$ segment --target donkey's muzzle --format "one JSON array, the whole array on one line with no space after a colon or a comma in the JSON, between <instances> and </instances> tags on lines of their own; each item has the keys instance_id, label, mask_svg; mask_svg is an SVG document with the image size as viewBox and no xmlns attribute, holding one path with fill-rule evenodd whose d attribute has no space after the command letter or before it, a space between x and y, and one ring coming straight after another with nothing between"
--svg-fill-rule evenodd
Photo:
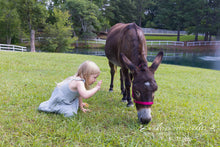
<instances>
[{"instance_id":1,"label":"donkey's muzzle","mask_svg":"<svg viewBox=\"0 0 220 147\"><path fill-rule=\"evenodd\" d=\"M151 120L152 119L151 114L151 109L149 108L142 108L144 109L140 109L138 112L138 117L139 121L143 124L148 124Z\"/></svg>"}]
</instances>

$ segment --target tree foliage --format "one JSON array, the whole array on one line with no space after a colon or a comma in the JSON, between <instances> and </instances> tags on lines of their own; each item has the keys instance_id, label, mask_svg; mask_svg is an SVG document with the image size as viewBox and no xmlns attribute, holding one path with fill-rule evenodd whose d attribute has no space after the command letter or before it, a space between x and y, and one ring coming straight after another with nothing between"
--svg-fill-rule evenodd
<instances>
[{"instance_id":1,"label":"tree foliage","mask_svg":"<svg viewBox=\"0 0 220 147\"><path fill-rule=\"evenodd\" d=\"M20 32L21 31L19 15L18 14L16 8L14 4L14 2L10 1L0 0L0 34L0 39L8 43L6 44L11 44L12 39L19 38Z\"/></svg>"},{"instance_id":2,"label":"tree foliage","mask_svg":"<svg viewBox=\"0 0 220 147\"><path fill-rule=\"evenodd\" d=\"M135 1L136 3L136 12L137 16L136 14L137 21L136 19L137 24L141 27L146 25L147 22L152 20L152 18L151 18L153 14L152 14L156 4L153 0L139 0Z\"/></svg>"},{"instance_id":3,"label":"tree foliage","mask_svg":"<svg viewBox=\"0 0 220 147\"><path fill-rule=\"evenodd\" d=\"M205 34L204 40L211 40L211 36L220 34L220 0L153 0L76 0L5 0L0 0L0 43L5 43L18 42L24 38L24 34L28 34L30 37L30 42L31 50L35 52L35 35L38 37L43 35L45 39L43 38L45 45L41 45L41 50L60 52L68 50L70 45L74 39L72 37L77 37L85 40L95 37L97 32L102 31L106 31L113 25L120 22L123 23L129 23L134 22L142 27L150 27L162 29L181 30L186 30L189 34L194 33L197 41L199 32ZM45 48L47 45L50 49Z\"/></svg>"},{"instance_id":4,"label":"tree foliage","mask_svg":"<svg viewBox=\"0 0 220 147\"><path fill-rule=\"evenodd\" d=\"M93 37L96 35L92 32L100 28L100 20L99 22L98 18L100 14L99 8L96 5L89 1L85 0L68 0L66 3L65 7L69 12L71 16L70 15L70 19L74 25L74 30L77 36L78 36L85 39L85 40L89 38Z\"/></svg>"},{"instance_id":5,"label":"tree foliage","mask_svg":"<svg viewBox=\"0 0 220 147\"><path fill-rule=\"evenodd\" d=\"M22 26L26 29L25 30L29 31L30 37L31 51L34 52L35 52L35 30L39 28L40 26L40 25L44 24L45 20L46 16L47 18L47 13L45 5L45 3L43 3L43 1L31 0L18 0L17 6L17 10L20 16L21 22L22 22Z\"/></svg>"},{"instance_id":6,"label":"tree foliage","mask_svg":"<svg viewBox=\"0 0 220 147\"><path fill-rule=\"evenodd\" d=\"M135 22L136 18L135 13L136 13L135 9L136 10L135 2L130 0L115 0L113 1L109 1L109 5L110 6L106 7L106 16L109 20L111 26L119 22L125 23L134 22Z\"/></svg>"},{"instance_id":7,"label":"tree foliage","mask_svg":"<svg viewBox=\"0 0 220 147\"><path fill-rule=\"evenodd\" d=\"M67 51L71 49L71 43L73 43L76 38L77 37L72 38L72 31L71 24L68 18L70 17L70 16L67 11L62 12L62 11L56 8L55 8L53 12L53 15L55 22L51 23L51 22L46 25L44 31L44 33L43 37L44 39L45 40L41 41L41 50L45 51L56 52L63 52Z\"/></svg>"},{"instance_id":8,"label":"tree foliage","mask_svg":"<svg viewBox=\"0 0 220 147\"><path fill-rule=\"evenodd\" d=\"M181 30L184 30L185 26L184 25L186 21L186 14L184 8L187 7L188 1L180 0L157 0L158 9L156 13L155 21L159 28L161 28L173 30L177 30L178 32L177 37L177 41L179 41L180 33Z\"/></svg>"},{"instance_id":9,"label":"tree foliage","mask_svg":"<svg viewBox=\"0 0 220 147\"><path fill-rule=\"evenodd\" d=\"M186 30L190 33L192 33L196 34L196 36L195 40L198 40L198 33L205 33L205 37L204 40L208 40L208 37L209 35L211 40L211 35L217 35L217 32L220 28L220 2L217 0L208 1L200 0L191 0L191 2L185 10L187 18L186 16L187 21L185 23L187 26Z\"/></svg>"}]
</instances>

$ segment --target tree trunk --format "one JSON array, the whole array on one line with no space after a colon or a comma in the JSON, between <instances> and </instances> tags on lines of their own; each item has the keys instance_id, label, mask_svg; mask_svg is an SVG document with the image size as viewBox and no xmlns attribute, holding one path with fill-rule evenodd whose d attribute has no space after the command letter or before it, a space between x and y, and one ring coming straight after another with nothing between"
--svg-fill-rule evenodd
<instances>
[{"instance_id":1,"label":"tree trunk","mask_svg":"<svg viewBox=\"0 0 220 147\"><path fill-rule=\"evenodd\" d=\"M76 40L75 48L78 48L78 40Z\"/></svg>"},{"instance_id":2,"label":"tree trunk","mask_svg":"<svg viewBox=\"0 0 220 147\"><path fill-rule=\"evenodd\" d=\"M139 22L139 26L141 27L142 20L140 15Z\"/></svg>"},{"instance_id":3,"label":"tree trunk","mask_svg":"<svg viewBox=\"0 0 220 147\"><path fill-rule=\"evenodd\" d=\"M7 44L11 44L11 37L8 37L7 35Z\"/></svg>"},{"instance_id":4,"label":"tree trunk","mask_svg":"<svg viewBox=\"0 0 220 147\"><path fill-rule=\"evenodd\" d=\"M208 37L209 33L207 32L206 32L204 37L204 41L208 41Z\"/></svg>"},{"instance_id":5,"label":"tree trunk","mask_svg":"<svg viewBox=\"0 0 220 147\"><path fill-rule=\"evenodd\" d=\"M216 40L220 40L220 28L218 28L217 31Z\"/></svg>"},{"instance_id":6,"label":"tree trunk","mask_svg":"<svg viewBox=\"0 0 220 147\"><path fill-rule=\"evenodd\" d=\"M180 41L180 29L178 29L177 34L177 41Z\"/></svg>"},{"instance_id":7,"label":"tree trunk","mask_svg":"<svg viewBox=\"0 0 220 147\"><path fill-rule=\"evenodd\" d=\"M208 41L211 41L212 40L212 36L213 35L209 34L209 38Z\"/></svg>"},{"instance_id":8,"label":"tree trunk","mask_svg":"<svg viewBox=\"0 0 220 147\"><path fill-rule=\"evenodd\" d=\"M195 35L195 41L198 41L198 32L196 32Z\"/></svg>"},{"instance_id":9,"label":"tree trunk","mask_svg":"<svg viewBox=\"0 0 220 147\"><path fill-rule=\"evenodd\" d=\"M35 52L35 30L31 30L30 41L31 48L31 52Z\"/></svg>"},{"instance_id":10,"label":"tree trunk","mask_svg":"<svg viewBox=\"0 0 220 147\"><path fill-rule=\"evenodd\" d=\"M139 17L138 15L139 19L139 25L141 28L142 18L141 16L142 12L142 1L140 0L138 2L140 7L138 9L138 13Z\"/></svg>"}]
</instances>

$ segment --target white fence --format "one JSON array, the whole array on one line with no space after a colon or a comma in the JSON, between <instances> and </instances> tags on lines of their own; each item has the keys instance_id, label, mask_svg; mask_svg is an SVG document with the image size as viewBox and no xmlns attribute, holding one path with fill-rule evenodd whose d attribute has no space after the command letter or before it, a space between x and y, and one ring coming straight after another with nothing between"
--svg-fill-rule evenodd
<instances>
[{"instance_id":1,"label":"white fence","mask_svg":"<svg viewBox=\"0 0 220 147\"><path fill-rule=\"evenodd\" d=\"M172 34L176 35L178 31L168 30L164 29L160 29L148 28L142 28L142 29L145 35L146 34ZM185 31L180 31L180 34L183 35L187 35L187 32Z\"/></svg>"},{"instance_id":2,"label":"white fence","mask_svg":"<svg viewBox=\"0 0 220 147\"><path fill-rule=\"evenodd\" d=\"M198 41L194 42L187 42L187 46L210 46L208 45L215 46L220 46L220 41Z\"/></svg>"},{"instance_id":3,"label":"white fence","mask_svg":"<svg viewBox=\"0 0 220 147\"><path fill-rule=\"evenodd\" d=\"M177 35L178 31L174 30L159 29L149 28L142 28L142 29L145 35L146 34L156 34L171 35ZM188 32L186 31L180 31L180 35L188 35ZM204 34L199 33L200 36L204 36Z\"/></svg>"},{"instance_id":4,"label":"white fence","mask_svg":"<svg viewBox=\"0 0 220 147\"><path fill-rule=\"evenodd\" d=\"M169 46L167 45L171 46L169 45L176 46L184 46L184 42L178 41L147 41L147 45L155 46L153 45L157 46L164 45L162 46L166 45Z\"/></svg>"},{"instance_id":5,"label":"white fence","mask_svg":"<svg viewBox=\"0 0 220 147\"><path fill-rule=\"evenodd\" d=\"M154 46L165 46L163 45L172 46L182 46L182 47L186 45L187 46L210 46L208 45L215 46L220 46L220 41L199 41L191 42L187 42L187 44L183 44L185 43L181 41L146 41L147 43L147 45ZM93 41L89 41L89 43L105 44L105 40L99 39L94 39Z\"/></svg>"},{"instance_id":6,"label":"white fence","mask_svg":"<svg viewBox=\"0 0 220 147\"><path fill-rule=\"evenodd\" d=\"M30 42L30 38L23 38L22 37L21 42L25 43L29 43ZM49 37L35 37L35 41L39 41L39 42L43 40L46 40L44 39Z\"/></svg>"},{"instance_id":7,"label":"white fence","mask_svg":"<svg viewBox=\"0 0 220 147\"><path fill-rule=\"evenodd\" d=\"M22 52L27 51L26 47L14 45L4 44L0 44L0 51L21 51Z\"/></svg>"},{"instance_id":8,"label":"white fence","mask_svg":"<svg viewBox=\"0 0 220 147\"><path fill-rule=\"evenodd\" d=\"M184 46L184 42L180 41L146 41L147 43L147 45L155 46L159 46L162 45L160 46L164 45L162 46L167 45L171 46L169 45L176 46ZM89 41L89 43L92 43L105 44L106 41L101 39L94 39L93 41Z\"/></svg>"}]
</instances>

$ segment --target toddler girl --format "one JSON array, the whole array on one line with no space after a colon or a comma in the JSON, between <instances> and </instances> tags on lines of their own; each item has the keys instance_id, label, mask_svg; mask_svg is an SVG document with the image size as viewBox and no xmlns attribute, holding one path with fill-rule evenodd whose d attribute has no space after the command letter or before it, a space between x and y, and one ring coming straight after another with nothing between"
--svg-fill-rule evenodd
<instances>
[{"instance_id":1,"label":"toddler girl","mask_svg":"<svg viewBox=\"0 0 220 147\"><path fill-rule=\"evenodd\" d=\"M69 77L60 83L58 83L56 88L54 90L49 100L41 103L38 109L40 111L48 112L52 112L62 114L64 114L65 117L69 117L75 115L73 114L77 114L78 106L84 112L90 111L88 110L90 109L85 109L84 106L88 106L87 104L82 102L82 98L86 99L91 97L92 96L100 89L102 81L99 81L95 87L89 90L89 86L93 84L96 80L100 73L100 69L99 68L94 62L90 61L84 61L79 67L77 73L73 76Z\"/></svg>"}]
</instances>

